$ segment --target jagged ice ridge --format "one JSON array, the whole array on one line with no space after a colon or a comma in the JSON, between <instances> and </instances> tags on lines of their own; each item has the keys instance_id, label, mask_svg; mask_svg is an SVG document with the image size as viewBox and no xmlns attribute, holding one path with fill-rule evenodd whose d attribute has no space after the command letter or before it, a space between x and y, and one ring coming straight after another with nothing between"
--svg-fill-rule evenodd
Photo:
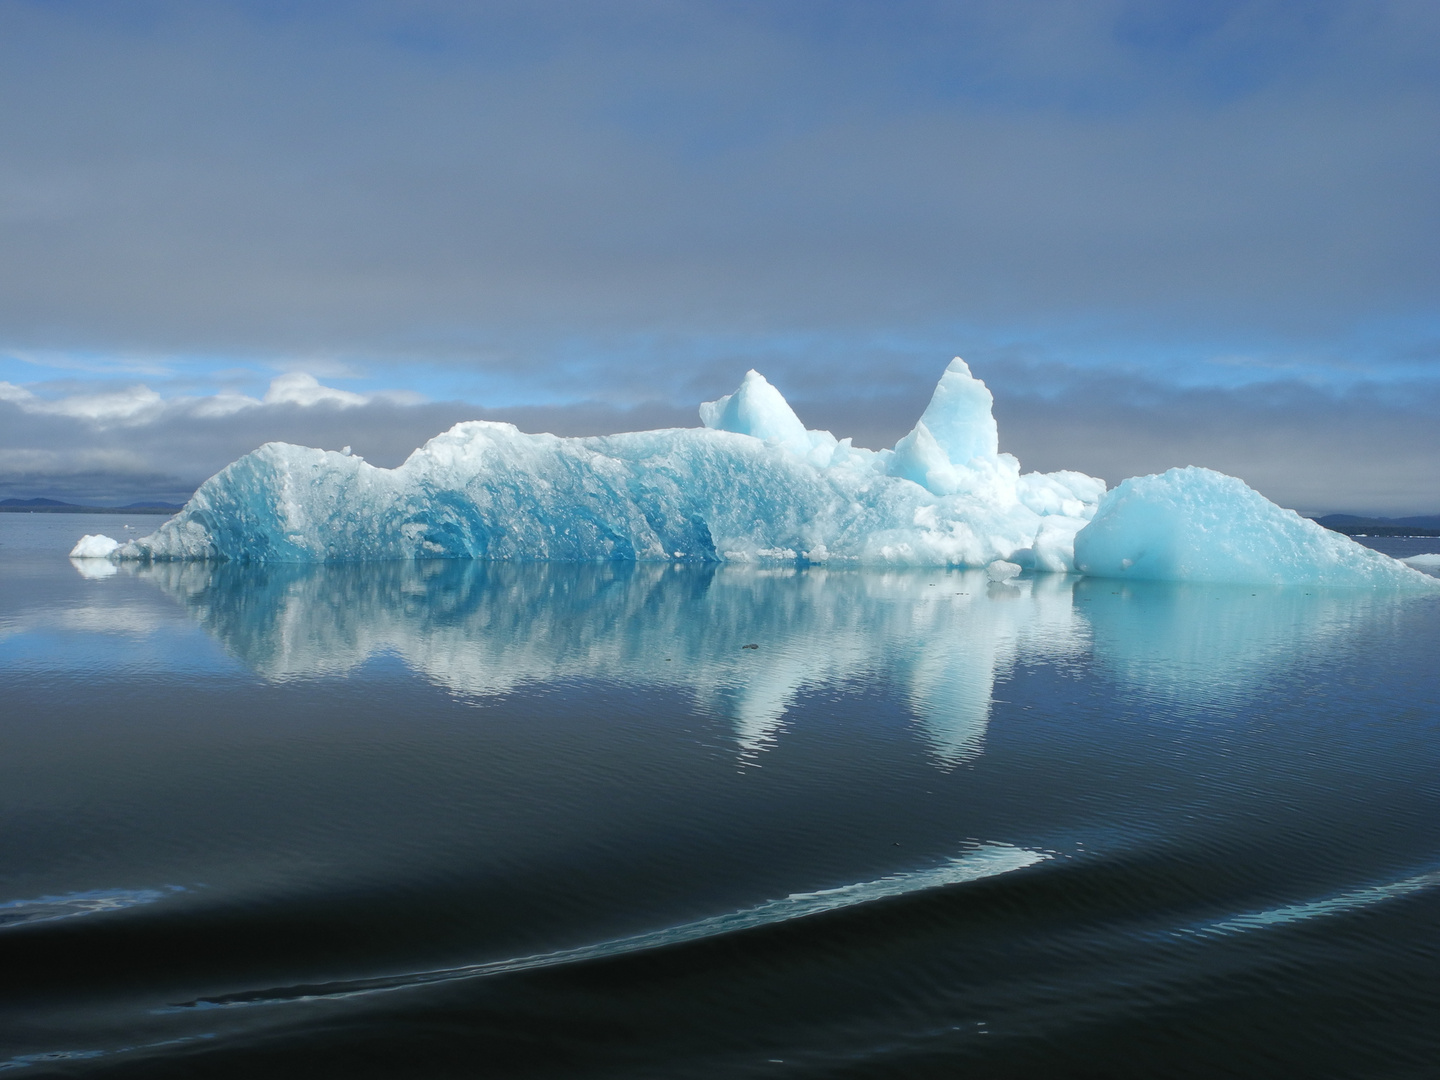
<instances>
[{"instance_id":1,"label":"jagged ice ridge","mask_svg":"<svg viewBox=\"0 0 1440 1080\"><path fill-rule=\"evenodd\" d=\"M947 367L921 420L893 449L869 451L824 431L808 431L776 388L751 370L734 393L699 407L704 426L581 438L521 433L512 423L465 421L426 443L395 469L376 468L357 456L279 443L265 444L205 482L183 510L151 535L120 546L103 537L83 537L72 556L145 561L203 559L293 562L431 558L850 563L859 565L989 567L997 581L1025 569L1119 577L1249 583L1428 586L1435 580L1273 504L1235 478L1194 467L1126 481L1107 495L1104 481L1073 471L1022 474L1016 457L999 452L992 394L958 357Z\"/></svg>"}]
</instances>

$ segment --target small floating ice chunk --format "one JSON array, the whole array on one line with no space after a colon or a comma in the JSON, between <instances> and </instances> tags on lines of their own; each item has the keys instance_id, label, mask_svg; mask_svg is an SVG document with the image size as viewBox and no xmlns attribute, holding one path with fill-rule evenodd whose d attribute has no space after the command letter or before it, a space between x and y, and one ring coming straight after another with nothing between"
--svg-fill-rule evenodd
<instances>
[{"instance_id":1,"label":"small floating ice chunk","mask_svg":"<svg viewBox=\"0 0 1440 1080\"><path fill-rule=\"evenodd\" d=\"M1427 553L1411 556L1400 560L1409 567L1431 576L1440 577L1440 553Z\"/></svg>"},{"instance_id":2,"label":"small floating ice chunk","mask_svg":"<svg viewBox=\"0 0 1440 1080\"><path fill-rule=\"evenodd\" d=\"M86 534L80 539L70 552L70 559L106 559L120 547L120 542L103 534Z\"/></svg>"},{"instance_id":3,"label":"small floating ice chunk","mask_svg":"<svg viewBox=\"0 0 1440 1080\"><path fill-rule=\"evenodd\" d=\"M1018 575L1022 569L1021 565L1011 562L997 559L986 567L987 576L991 581L1000 582L1008 581Z\"/></svg>"}]
</instances>

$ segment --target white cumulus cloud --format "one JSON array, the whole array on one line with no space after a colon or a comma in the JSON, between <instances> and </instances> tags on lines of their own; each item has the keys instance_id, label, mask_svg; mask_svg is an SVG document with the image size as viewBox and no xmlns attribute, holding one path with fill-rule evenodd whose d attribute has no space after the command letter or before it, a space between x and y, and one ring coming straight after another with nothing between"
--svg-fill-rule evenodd
<instances>
[{"instance_id":1,"label":"white cumulus cloud","mask_svg":"<svg viewBox=\"0 0 1440 1080\"><path fill-rule=\"evenodd\" d=\"M166 403L158 393L146 386L140 385L107 392L71 395L57 399L45 399L22 387L6 382L0 382L0 400L13 402L27 412L45 415L63 416L105 423L141 423L158 418Z\"/></svg>"},{"instance_id":2,"label":"white cumulus cloud","mask_svg":"<svg viewBox=\"0 0 1440 1080\"><path fill-rule=\"evenodd\" d=\"M421 395L403 391L386 391L364 394L327 386L307 372L291 372L273 378L263 399L228 391L202 397L182 396L167 398L144 384L113 390L45 398L22 386L0 380L0 401L9 402L30 415L64 417L91 422L98 426L146 426L180 413L201 418L218 418L261 407L354 408L380 401L398 405L422 404Z\"/></svg>"},{"instance_id":3,"label":"white cumulus cloud","mask_svg":"<svg viewBox=\"0 0 1440 1080\"><path fill-rule=\"evenodd\" d=\"M352 407L366 404L372 399L368 396L323 385L311 374L299 372L283 374L272 381L263 401L269 405L293 404L308 407L324 404Z\"/></svg>"}]
</instances>

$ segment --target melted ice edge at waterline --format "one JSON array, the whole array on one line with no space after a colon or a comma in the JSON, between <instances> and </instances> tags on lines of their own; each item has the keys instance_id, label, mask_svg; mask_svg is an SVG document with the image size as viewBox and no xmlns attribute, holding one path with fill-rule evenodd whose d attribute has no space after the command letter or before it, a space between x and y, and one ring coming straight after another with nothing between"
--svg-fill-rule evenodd
<instances>
[{"instance_id":1,"label":"melted ice edge at waterline","mask_svg":"<svg viewBox=\"0 0 1440 1080\"><path fill-rule=\"evenodd\" d=\"M426 443L396 469L375 468L359 457L281 443L266 444L206 481L182 511L149 536L113 548L107 537L85 536L71 554L78 558L300 562L425 558L844 563L873 566L994 567L998 578L1024 570L1182 581L1434 588L1436 580L1275 505L1236 479L1195 467L1126 481L1107 495L1104 481L1071 471L1022 474L1017 458L999 451L992 394L958 357L947 367L921 420L893 449L872 451L804 426L777 389L752 370L734 393L699 407L704 426L581 438L523 433L507 422L465 421Z\"/></svg>"}]
</instances>

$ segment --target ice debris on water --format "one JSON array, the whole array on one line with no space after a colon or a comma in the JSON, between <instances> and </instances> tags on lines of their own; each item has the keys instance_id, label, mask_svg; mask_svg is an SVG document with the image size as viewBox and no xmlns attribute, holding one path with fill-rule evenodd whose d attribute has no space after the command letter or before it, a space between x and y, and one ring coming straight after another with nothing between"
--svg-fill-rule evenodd
<instances>
[{"instance_id":1,"label":"ice debris on water","mask_svg":"<svg viewBox=\"0 0 1440 1080\"><path fill-rule=\"evenodd\" d=\"M1000 452L991 392L958 357L946 369L922 418L892 449L870 450L805 427L777 389L751 370L734 393L699 406L703 427L577 438L522 433L511 423L470 420L432 439L395 469L376 468L359 456L272 442L241 458L204 483L184 509L149 536L119 546L108 557L123 560L205 559L289 562L432 558L587 561L607 560L985 567L996 581L1026 570L1189 580L1368 585L1433 584L1426 576L1284 511L1233 478L1193 468L1126 482L1107 497L1105 481L1073 471L1022 474L1016 457Z\"/></svg>"},{"instance_id":2,"label":"ice debris on water","mask_svg":"<svg viewBox=\"0 0 1440 1080\"><path fill-rule=\"evenodd\" d=\"M118 541L102 534L88 534L82 536L71 551L69 557L73 559L105 559L112 555L121 545Z\"/></svg>"},{"instance_id":3,"label":"ice debris on water","mask_svg":"<svg viewBox=\"0 0 1440 1080\"><path fill-rule=\"evenodd\" d=\"M1440 578L1440 553L1426 553L1404 558L1400 561L1416 570Z\"/></svg>"},{"instance_id":4,"label":"ice debris on water","mask_svg":"<svg viewBox=\"0 0 1440 1080\"><path fill-rule=\"evenodd\" d=\"M986 569L988 579L993 582L1006 582L1019 575L1023 568L1018 564L1002 560L995 560Z\"/></svg>"}]
</instances>

